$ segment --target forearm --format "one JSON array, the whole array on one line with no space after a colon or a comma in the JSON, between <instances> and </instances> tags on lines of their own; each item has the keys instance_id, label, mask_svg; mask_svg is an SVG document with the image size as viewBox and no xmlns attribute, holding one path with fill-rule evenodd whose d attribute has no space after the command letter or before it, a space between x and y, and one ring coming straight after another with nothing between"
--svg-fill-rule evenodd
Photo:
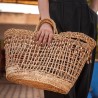
<instances>
[{"instance_id":1,"label":"forearm","mask_svg":"<svg viewBox=\"0 0 98 98\"><path fill-rule=\"evenodd\" d=\"M91 3L91 9L95 11L96 13L98 10L98 0L92 0Z\"/></svg>"},{"instance_id":2,"label":"forearm","mask_svg":"<svg viewBox=\"0 0 98 98\"><path fill-rule=\"evenodd\" d=\"M48 18L50 18L49 11L49 1L47 0L38 0L38 5L40 16L41 19Z\"/></svg>"}]
</instances>

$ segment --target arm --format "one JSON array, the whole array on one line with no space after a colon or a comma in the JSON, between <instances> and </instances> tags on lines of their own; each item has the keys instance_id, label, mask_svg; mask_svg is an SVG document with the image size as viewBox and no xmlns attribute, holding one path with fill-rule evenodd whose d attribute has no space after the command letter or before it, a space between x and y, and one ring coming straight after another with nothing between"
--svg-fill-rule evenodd
<instances>
[{"instance_id":1,"label":"arm","mask_svg":"<svg viewBox=\"0 0 98 98\"><path fill-rule=\"evenodd\" d=\"M49 45L53 37L53 31L51 25L47 23L43 23L45 24L42 24L39 30L36 34L35 36L35 40L36 40L38 45L41 45L42 42L42 45L45 45L47 42L48 44ZM50 18L49 11L49 1L47 0L38 0L38 5L40 16L41 19Z\"/></svg>"},{"instance_id":2,"label":"arm","mask_svg":"<svg viewBox=\"0 0 98 98\"><path fill-rule=\"evenodd\" d=\"M47 0L38 0L38 6L41 19L48 18L50 18L49 11L49 1Z\"/></svg>"},{"instance_id":3,"label":"arm","mask_svg":"<svg viewBox=\"0 0 98 98\"><path fill-rule=\"evenodd\" d=\"M91 0L91 5L90 6L93 11L97 12L98 10L98 0Z\"/></svg>"}]
</instances>

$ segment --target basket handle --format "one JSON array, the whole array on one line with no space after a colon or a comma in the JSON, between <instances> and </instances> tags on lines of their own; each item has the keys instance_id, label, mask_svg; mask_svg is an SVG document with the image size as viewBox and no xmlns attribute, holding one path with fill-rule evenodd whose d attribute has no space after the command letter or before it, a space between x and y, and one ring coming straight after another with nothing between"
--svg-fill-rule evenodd
<instances>
[{"instance_id":1,"label":"basket handle","mask_svg":"<svg viewBox=\"0 0 98 98\"><path fill-rule=\"evenodd\" d=\"M35 30L34 33L36 33L40 28L43 23L47 23L51 25L53 29L54 34L58 34L58 33L55 22L51 19L50 18L47 18L40 20L38 25L37 25Z\"/></svg>"}]
</instances>

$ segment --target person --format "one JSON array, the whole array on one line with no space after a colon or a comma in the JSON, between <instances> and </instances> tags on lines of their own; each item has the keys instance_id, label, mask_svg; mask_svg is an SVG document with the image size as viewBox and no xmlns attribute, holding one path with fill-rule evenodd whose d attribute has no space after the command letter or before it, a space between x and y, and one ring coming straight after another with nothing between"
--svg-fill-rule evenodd
<instances>
[{"instance_id":1,"label":"person","mask_svg":"<svg viewBox=\"0 0 98 98\"><path fill-rule=\"evenodd\" d=\"M41 21L42 19L51 18L56 24L56 26L59 33L62 32L70 31L75 32L82 32L96 40L96 35L97 33L96 28L97 16L95 12L89 7L86 0L38 0L38 4L40 15ZM94 48L91 59L93 61L89 64L85 64L85 65L78 79L74 85L71 89L68 94L62 94L50 91L45 90L44 92L45 98L87 98L91 81L93 69L95 57L95 50ZM41 45L42 42L42 45L48 44L48 46L51 42L53 38L53 30L50 24L46 23L45 23L41 25L39 30L36 34L35 39L36 40L38 45Z\"/></svg>"}]
</instances>

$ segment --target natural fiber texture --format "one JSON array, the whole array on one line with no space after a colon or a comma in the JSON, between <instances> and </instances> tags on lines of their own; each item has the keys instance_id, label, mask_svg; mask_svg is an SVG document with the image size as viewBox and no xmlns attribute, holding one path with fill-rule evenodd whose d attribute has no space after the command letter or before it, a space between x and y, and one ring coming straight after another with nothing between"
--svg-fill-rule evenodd
<instances>
[{"instance_id":1,"label":"natural fiber texture","mask_svg":"<svg viewBox=\"0 0 98 98\"><path fill-rule=\"evenodd\" d=\"M50 44L50 46L44 45L46 46L38 46L34 41L34 37L35 33L31 31L20 29L10 29L5 32L5 40L6 60L6 78L11 81L17 83L27 85L45 90L48 90L64 94L67 94L74 84L79 76L83 68L96 44L96 43L93 39L86 35L82 33L74 32L63 32L59 34L54 34L54 38Z\"/></svg>"}]
</instances>

